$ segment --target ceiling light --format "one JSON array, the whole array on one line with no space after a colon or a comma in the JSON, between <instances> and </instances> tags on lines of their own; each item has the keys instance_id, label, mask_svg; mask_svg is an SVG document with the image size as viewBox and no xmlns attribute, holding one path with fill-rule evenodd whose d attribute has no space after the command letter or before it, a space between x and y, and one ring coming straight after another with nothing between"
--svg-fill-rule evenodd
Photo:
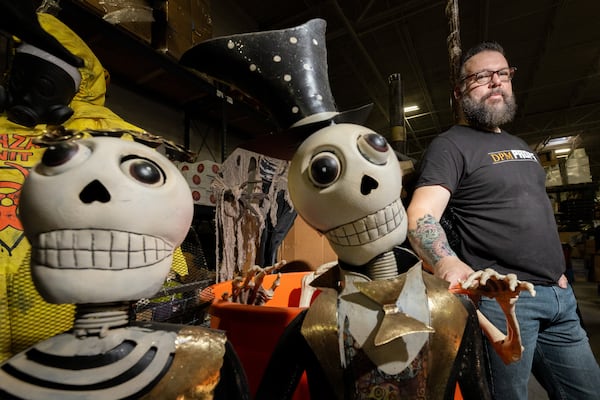
<instances>
[{"instance_id":1,"label":"ceiling light","mask_svg":"<svg viewBox=\"0 0 600 400\"><path fill-rule=\"evenodd\" d=\"M572 134L574 135L562 136L553 138L549 137L544 140L540 142L535 146L535 150L537 153L541 153L561 148L568 148L573 149L578 147L581 141L580 134Z\"/></svg>"},{"instance_id":2,"label":"ceiling light","mask_svg":"<svg viewBox=\"0 0 600 400\"><path fill-rule=\"evenodd\" d=\"M545 148L549 150L549 149L559 147L564 147L566 146L573 147L580 141L579 135L572 135L568 136L565 136L552 138L548 140L545 144Z\"/></svg>"},{"instance_id":3,"label":"ceiling light","mask_svg":"<svg viewBox=\"0 0 600 400\"><path fill-rule=\"evenodd\" d=\"M406 113L416 111L417 111L421 108L417 105L413 105L405 107L404 107L403 111Z\"/></svg>"},{"instance_id":4,"label":"ceiling light","mask_svg":"<svg viewBox=\"0 0 600 400\"><path fill-rule=\"evenodd\" d=\"M569 156L566 154L558 154L560 155L556 155L557 160L559 158L566 158Z\"/></svg>"},{"instance_id":5,"label":"ceiling light","mask_svg":"<svg viewBox=\"0 0 600 400\"><path fill-rule=\"evenodd\" d=\"M571 150L571 148L558 148L554 150L554 153L558 155L558 154L562 154L569 153Z\"/></svg>"}]
</instances>

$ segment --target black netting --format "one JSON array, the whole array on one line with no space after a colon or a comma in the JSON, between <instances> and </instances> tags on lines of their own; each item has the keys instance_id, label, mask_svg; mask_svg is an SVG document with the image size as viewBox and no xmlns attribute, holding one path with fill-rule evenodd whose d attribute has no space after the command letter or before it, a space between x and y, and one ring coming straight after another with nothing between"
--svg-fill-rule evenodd
<instances>
[{"instance_id":1,"label":"black netting","mask_svg":"<svg viewBox=\"0 0 600 400\"><path fill-rule=\"evenodd\" d=\"M204 324L207 317L207 311L211 300L210 296L206 296L206 288L215 282L215 269L209 267L201 239L202 231L199 235L197 226L191 228L185 240L181 246L183 257L174 257L173 267L169 276L160 292L150 299L143 299L135 303L132 307L132 318L138 321L153 321L192 325L199 325ZM201 229L211 229L210 225ZM214 237L214 231L209 233ZM180 267L179 263L184 263ZM187 273L177 273L183 271Z\"/></svg>"}]
</instances>

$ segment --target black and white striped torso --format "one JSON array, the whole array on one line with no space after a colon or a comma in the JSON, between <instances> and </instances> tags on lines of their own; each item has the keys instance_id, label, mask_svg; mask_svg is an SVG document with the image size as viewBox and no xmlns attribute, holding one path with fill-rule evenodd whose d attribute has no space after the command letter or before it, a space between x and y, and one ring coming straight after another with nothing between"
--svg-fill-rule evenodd
<instances>
[{"instance_id":1,"label":"black and white striped torso","mask_svg":"<svg viewBox=\"0 0 600 400\"><path fill-rule=\"evenodd\" d=\"M68 332L51 338L39 343L7 360L0 368L0 397L11 399L67 400L72 399L129 399L138 398L151 390L170 367L176 348L177 332L156 331L135 327L112 329L106 337L94 336L79 337Z\"/></svg>"}]
</instances>

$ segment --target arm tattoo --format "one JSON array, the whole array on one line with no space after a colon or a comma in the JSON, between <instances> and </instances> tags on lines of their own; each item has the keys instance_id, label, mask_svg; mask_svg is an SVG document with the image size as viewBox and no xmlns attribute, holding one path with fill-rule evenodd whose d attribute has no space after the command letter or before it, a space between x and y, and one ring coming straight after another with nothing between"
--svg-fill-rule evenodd
<instances>
[{"instance_id":1,"label":"arm tattoo","mask_svg":"<svg viewBox=\"0 0 600 400\"><path fill-rule=\"evenodd\" d=\"M438 221L431 214L427 214L417 220L417 229L408 230L408 237L416 252L423 258L425 262L433 267L438 261L447 256L456 256L456 254L452 249L449 244L444 230Z\"/></svg>"}]
</instances>

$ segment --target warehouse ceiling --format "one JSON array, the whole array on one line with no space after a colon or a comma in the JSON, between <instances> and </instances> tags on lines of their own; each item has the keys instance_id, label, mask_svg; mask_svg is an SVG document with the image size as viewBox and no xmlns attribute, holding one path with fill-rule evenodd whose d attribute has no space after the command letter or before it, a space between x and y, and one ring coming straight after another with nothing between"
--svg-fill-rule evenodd
<instances>
[{"instance_id":1,"label":"warehouse ceiling","mask_svg":"<svg viewBox=\"0 0 600 400\"><path fill-rule=\"evenodd\" d=\"M213 31L218 32L228 30L232 33L255 31L281 29L299 25L313 18L324 18L327 23L328 66L331 89L340 111L371 103L374 107L366 125L385 135L390 132L389 76L400 73L404 106L417 105L419 110L405 114L404 123L407 134L405 153L417 161L432 139L451 125L454 120L451 104L450 66L447 42L450 30L449 18L446 13L447 1L419 0L229 0L225 3L213 1ZM522 138L533 147L539 147L552 138L568 135L576 136L589 157L593 178L600 181L600 30L597 25L600 20L600 1L580 0L457 0L459 18L458 29L461 48L466 49L483 40L496 40L505 47L510 64L518 68L513 84L518 106L517 118L506 129ZM222 115L215 109L213 96L200 96L208 89L168 63L157 67L156 62L126 46L114 46L122 40L70 8L80 0L64 0L61 17L87 41L114 78L134 82L137 88L158 92L161 98L179 107L185 106L197 113L218 118ZM245 110L228 113L230 128L250 138L269 129L264 113L250 107L251 118L238 118ZM220 25L235 12L251 22L239 30L228 21L227 29Z\"/></svg>"},{"instance_id":2,"label":"warehouse ceiling","mask_svg":"<svg viewBox=\"0 0 600 400\"><path fill-rule=\"evenodd\" d=\"M388 76L400 73L405 106L418 105L419 111L405 114L408 156L418 159L432 138L449 127L454 122L450 99L450 73L447 40L450 30L449 19L446 14L447 1L430 0L338 0L324 1L234 0L241 10L257 24L257 30L269 30L295 26L317 16L327 21L327 42L330 84L339 109L343 110L373 102L374 107L367 125L384 134L389 132L389 101ZM510 64L518 68L513 84L518 106L517 119L505 129L521 137L532 146L542 144L550 138L567 135L578 135L590 159L594 179L600 179L600 30L597 24L600 19L600 2L585 0L465 0L458 1L460 42L464 50L483 40L496 40L505 47Z\"/></svg>"}]
</instances>

